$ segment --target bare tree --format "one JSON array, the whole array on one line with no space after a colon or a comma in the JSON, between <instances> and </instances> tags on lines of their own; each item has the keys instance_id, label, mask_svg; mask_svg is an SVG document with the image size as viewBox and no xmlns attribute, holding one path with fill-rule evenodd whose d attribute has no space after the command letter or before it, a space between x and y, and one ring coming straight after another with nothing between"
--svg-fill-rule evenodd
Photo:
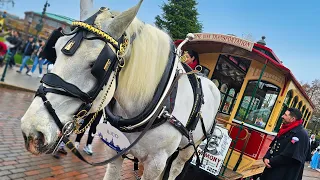
<instances>
[{"instance_id":1,"label":"bare tree","mask_svg":"<svg viewBox=\"0 0 320 180\"><path fill-rule=\"evenodd\" d=\"M3 7L5 5L12 4L12 6L13 8L15 4L14 0L0 0L0 7Z\"/></svg>"},{"instance_id":2,"label":"bare tree","mask_svg":"<svg viewBox=\"0 0 320 180\"><path fill-rule=\"evenodd\" d=\"M319 79L315 79L310 83L305 83L301 82L301 84L307 94L315 106L312 119L309 124L307 128L312 129L312 133L319 132L320 128L320 126L318 125L320 122L314 120L318 120L320 117L320 81Z\"/></svg>"}]
</instances>

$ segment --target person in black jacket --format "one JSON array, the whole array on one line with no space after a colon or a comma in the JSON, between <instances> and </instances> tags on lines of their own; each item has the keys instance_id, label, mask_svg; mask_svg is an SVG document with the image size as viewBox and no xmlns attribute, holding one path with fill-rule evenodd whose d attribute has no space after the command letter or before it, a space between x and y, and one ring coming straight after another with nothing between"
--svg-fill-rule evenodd
<instances>
[{"instance_id":1,"label":"person in black jacket","mask_svg":"<svg viewBox=\"0 0 320 180\"><path fill-rule=\"evenodd\" d=\"M12 30L11 34L12 35L5 39L11 44L15 46L13 48L12 46L9 50L11 54L10 60L9 61L9 65L11 69L15 64L14 56L18 50L21 45L22 41L20 39L20 35L18 31Z\"/></svg>"},{"instance_id":2,"label":"person in black jacket","mask_svg":"<svg viewBox=\"0 0 320 180\"><path fill-rule=\"evenodd\" d=\"M39 43L39 48L35 50L35 55L33 65L31 71L27 73L27 75L32 76L32 75L34 72L38 64L39 64L39 76L37 77L42 77L42 66L44 61L43 54L43 49L45 45L45 41L40 40L38 41Z\"/></svg>"},{"instance_id":3,"label":"person in black jacket","mask_svg":"<svg viewBox=\"0 0 320 180\"><path fill-rule=\"evenodd\" d=\"M310 149L309 137L306 131L302 125L302 115L299 109L293 108L288 108L284 115L282 116L283 124L280 129L277 135L272 142L269 147L269 149L263 159L266 166L260 178L262 180L301 180L303 172L305 161L309 161Z\"/></svg>"},{"instance_id":4,"label":"person in black jacket","mask_svg":"<svg viewBox=\"0 0 320 180\"><path fill-rule=\"evenodd\" d=\"M33 43L34 39L31 35L29 38L29 39L24 46L22 50L23 50L23 54L22 63L19 70L16 71L19 73L21 73L24 67L28 68L27 69L26 75L30 70L31 69L27 66L26 62L27 64L27 62L30 58L32 53L33 53L35 46L34 41Z\"/></svg>"},{"instance_id":5,"label":"person in black jacket","mask_svg":"<svg viewBox=\"0 0 320 180\"><path fill-rule=\"evenodd\" d=\"M311 152L315 151L316 149L319 145L320 144L316 141L315 136L313 133L310 137Z\"/></svg>"}]
</instances>

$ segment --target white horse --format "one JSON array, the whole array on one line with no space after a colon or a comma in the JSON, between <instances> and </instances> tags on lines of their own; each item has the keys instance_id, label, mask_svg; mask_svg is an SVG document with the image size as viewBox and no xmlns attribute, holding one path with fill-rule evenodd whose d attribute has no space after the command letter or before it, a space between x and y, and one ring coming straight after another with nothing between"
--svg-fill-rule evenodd
<instances>
[{"instance_id":1,"label":"white horse","mask_svg":"<svg viewBox=\"0 0 320 180\"><path fill-rule=\"evenodd\" d=\"M95 18L95 24L114 38L118 39L122 34L126 33L130 39L133 34L137 34L135 40L128 46L124 57L126 64L119 74L118 84L117 88L113 85L103 106L107 105L113 96L116 100L113 114L128 118L134 117L143 111L151 100L161 78L167 63L171 44L173 43L171 39L166 33L151 25L145 24L135 17L142 2L142 0L138 5L116 16L106 9ZM183 147L188 144L188 139L182 136L183 135L169 123L164 123L158 127L150 130L145 135L129 152L129 153L138 158L144 167L142 179L146 179L150 180L161 179L165 168L167 159L173 154L178 147ZM73 56L67 56L61 53L61 49L72 36L65 36L58 39L55 47L57 58L52 73L56 74L68 82L75 85L84 92L90 91L94 86L96 81L95 77L91 74L91 66L106 43L100 40L83 40L79 48ZM60 131L53 119L44 106L41 98L36 97L21 120L21 127L23 134L27 137L26 144L27 150L34 154L45 153L44 149L38 148L48 145L54 144L59 137ZM193 91L188 79L187 75L182 75L178 83L178 87L174 109L172 114L186 126L193 105ZM219 106L220 98L220 93L216 86L208 79L200 76L204 97L204 103L201 109L205 127L208 131L212 126ZM48 93L46 96L51 103L60 119L63 124L72 120L73 113L80 107L81 101L71 97L55 94ZM178 156L173 162L170 172L169 179L174 179L179 175L183 168L186 161L193 155L194 151L193 146L189 147L181 151ZM104 179L120 179L120 172L123 159L119 158L108 165ZM194 142L199 143L204 136L199 122L193 134ZM98 110L98 106L101 102L102 97L106 92L107 88L103 88L98 97L96 98L90 111L94 112ZM131 143L139 136L140 132L125 134ZM180 63L177 69L183 69ZM110 149L110 154L117 154ZM110 86L110 82L106 85ZM42 138L42 142L38 140Z\"/></svg>"}]
</instances>

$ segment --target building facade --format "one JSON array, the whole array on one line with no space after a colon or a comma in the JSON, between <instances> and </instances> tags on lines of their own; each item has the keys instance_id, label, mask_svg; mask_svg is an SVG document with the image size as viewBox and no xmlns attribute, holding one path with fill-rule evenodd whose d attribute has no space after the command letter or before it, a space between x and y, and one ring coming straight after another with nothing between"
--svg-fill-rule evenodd
<instances>
[{"instance_id":1,"label":"building facade","mask_svg":"<svg viewBox=\"0 0 320 180\"><path fill-rule=\"evenodd\" d=\"M53 30L58 28L61 27L66 30L70 30L70 26L72 22L74 19L68 17L55 14L51 13L46 13L43 18L43 27L41 31L39 33L39 37L43 39L47 39ZM40 22L40 21L42 14L38 12L28 11L30 12L25 12L24 25L25 23L25 29L26 34L36 35L37 33L36 27Z\"/></svg>"},{"instance_id":2,"label":"building facade","mask_svg":"<svg viewBox=\"0 0 320 180\"><path fill-rule=\"evenodd\" d=\"M25 12L25 16L24 19L20 19L18 16L8 13L4 11L0 11L1 18L3 14L5 14L5 18L4 28L5 30L9 30L13 29L19 31L23 39L28 39L26 38L30 35L36 36L37 34L36 26L40 23L40 18L41 20L42 13L38 12L35 12L31 11ZM74 19L64 16L51 13L46 13L43 17L43 26L42 30L38 33L39 38L43 39L47 39L53 30L58 28L61 27L66 30L70 30L71 23L75 20Z\"/></svg>"}]
</instances>

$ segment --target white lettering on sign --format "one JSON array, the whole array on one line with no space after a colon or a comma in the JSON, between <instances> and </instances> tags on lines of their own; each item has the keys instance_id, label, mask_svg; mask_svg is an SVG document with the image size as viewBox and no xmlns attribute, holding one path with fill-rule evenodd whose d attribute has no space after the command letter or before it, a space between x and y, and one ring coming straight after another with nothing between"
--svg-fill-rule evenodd
<instances>
[{"instance_id":1,"label":"white lettering on sign","mask_svg":"<svg viewBox=\"0 0 320 180\"><path fill-rule=\"evenodd\" d=\"M239 47L245 49L251 52L254 45L254 43L250 41L239 38L234 36L219 34L200 33L199 33L194 33L195 37L193 41L213 41L225 43Z\"/></svg>"}]
</instances>

